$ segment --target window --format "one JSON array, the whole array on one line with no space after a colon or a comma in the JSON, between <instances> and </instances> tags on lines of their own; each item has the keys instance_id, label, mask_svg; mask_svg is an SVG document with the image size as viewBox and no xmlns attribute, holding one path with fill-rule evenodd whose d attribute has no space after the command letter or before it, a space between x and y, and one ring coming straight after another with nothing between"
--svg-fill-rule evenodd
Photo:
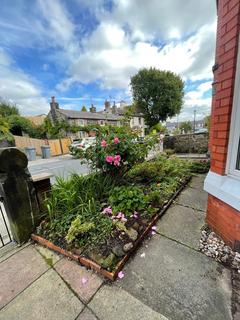
<instances>
[{"instance_id":1,"label":"window","mask_svg":"<svg viewBox=\"0 0 240 320\"><path fill-rule=\"evenodd\" d=\"M236 170L240 170L240 138L239 141L238 148L237 157L236 166Z\"/></svg>"},{"instance_id":2,"label":"window","mask_svg":"<svg viewBox=\"0 0 240 320\"><path fill-rule=\"evenodd\" d=\"M228 151L227 168L227 173L235 177L240 179L240 46L239 44L238 57L235 82L235 83L232 114L231 119L230 134Z\"/></svg>"}]
</instances>

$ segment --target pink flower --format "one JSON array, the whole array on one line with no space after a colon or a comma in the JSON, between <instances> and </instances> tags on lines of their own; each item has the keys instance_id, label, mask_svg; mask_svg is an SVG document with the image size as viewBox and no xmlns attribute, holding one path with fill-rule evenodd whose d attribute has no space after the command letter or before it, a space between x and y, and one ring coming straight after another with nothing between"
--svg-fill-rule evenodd
<instances>
[{"instance_id":1,"label":"pink flower","mask_svg":"<svg viewBox=\"0 0 240 320\"><path fill-rule=\"evenodd\" d=\"M120 163L118 161L114 161L114 166L120 166Z\"/></svg>"},{"instance_id":2,"label":"pink flower","mask_svg":"<svg viewBox=\"0 0 240 320\"><path fill-rule=\"evenodd\" d=\"M157 230L157 227L156 226L152 226L152 228L151 229L155 231Z\"/></svg>"},{"instance_id":3,"label":"pink flower","mask_svg":"<svg viewBox=\"0 0 240 320\"><path fill-rule=\"evenodd\" d=\"M115 155L114 160L117 161L121 161L121 156L119 155Z\"/></svg>"},{"instance_id":4,"label":"pink flower","mask_svg":"<svg viewBox=\"0 0 240 320\"><path fill-rule=\"evenodd\" d=\"M83 277L81 280L82 284L86 284L88 282L87 278Z\"/></svg>"},{"instance_id":5,"label":"pink flower","mask_svg":"<svg viewBox=\"0 0 240 320\"><path fill-rule=\"evenodd\" d=\"M121 271L118 273L118 278L121 279L126 275Z\"/></svg>"},{"instance_id":6,"label":"pink flower","mask_svg":"<svg viewBox=\"0 0 240 320\"><path fill-rule=\"evenodd\" d=\"M107 142L104 140L102 140L101 145L103 148L107 147Z\"/></svg>"},{"instance_id":7,"label":"pink flower","mask_svg":"<svg viewBox=\"0 0 240 320\"><path fill-rule=\"evenodd\" d=\"M115 137L113 141L115 143L113 144L118 144L120 142L119 138Z\"/></svg>"},{"instance_id":8,"label":"pink flower","mask_svg":"<svg viewBox=\"0 0 240 320\"><path fill-rule=\"evenodd\" d=\"M106 160L105 158L106 162L111 163L114 161L114 157L112 156L106 156Z\"/></svg>"},{"instance_id":9,"label":"pink flower","mask_svg":"<svg viewBox=\"0 0 240 320\"><path fill-rule=\"evenodd\" d=\"M135 212L131 215L131 219L132 217L136 219L140 216L138 216L138 212L137 211L133 211Z\"/></svg>"},{"instance_id":10,"label":"pink flower","mask_svg":"<svg viewBox=\"0 0 240 320\"><path fill-rule=\"evenodd\" d=\"M114 158L114 166L120 166L121 156L119 155L115 155Z\"/></svg>"},{"instance_id":11,"label":"pink flower","mask_svg":"<svg viewBox=\"0 0 240 320\"><path fill-rule=\"evenodd\" d=\"M104 210L102 212L103 214L112 215L112 210L110 206L106 208L104 208Z\"/></svg>"},{"instance_id":12,"label":"pink flower","mask_svg":"<svg viewBox=\"0 0 240 320\"><path fill-rule=\"evenodd\" d=\"M152 231L151 234L154 235L157 233L154 231Z\"/></svg>"}]
</instances>

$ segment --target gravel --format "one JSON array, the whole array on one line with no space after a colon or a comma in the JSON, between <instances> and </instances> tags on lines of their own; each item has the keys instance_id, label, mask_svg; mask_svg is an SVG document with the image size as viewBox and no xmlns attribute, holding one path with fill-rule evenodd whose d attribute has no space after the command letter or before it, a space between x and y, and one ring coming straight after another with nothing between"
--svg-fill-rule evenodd
<instances>
[{"instance_id":1,"label":"gravel","mask_svg":"<svg viewBox=\"0 0 240 320\"><path fill-rule=\"evenodd\" d=\"M236 270L240 275L240 253L233 251L230 247L226 245L222 239L218 237L215 233L210 230L203 230L201 236L201 238L199 242L199 251L200 251L206 255L213 258L217 261L222 263Z\"/></svg>"}]
</instances>

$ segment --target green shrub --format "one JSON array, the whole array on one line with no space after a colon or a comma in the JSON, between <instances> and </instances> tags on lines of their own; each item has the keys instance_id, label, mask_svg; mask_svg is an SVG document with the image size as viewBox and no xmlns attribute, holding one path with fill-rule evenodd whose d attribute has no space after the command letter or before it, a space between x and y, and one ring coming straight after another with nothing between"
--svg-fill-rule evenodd
<instances>
[{"instance_id":1,"label":"green shrub","mask_svg":"<svg viewBox=\"0 0 240 320\"><path fill-rule=\"evenodd\" d=\"M66 238L67 242L70 243L74 240L79 236L83 234L87 234L89 231L90 230L94 228L94 223L90 222L82 222L80 216L77 216L71 223L71 225L67 233Z\"/></svg>"},{"instance_id":2,"label":"green shrub","mask_svg":"<svg viewBox=\"0 0 240 320\"><path fill-rule=\"evenodd\" d=\"M127 174L126 175L126 179L131 182L148 184L153 182L157 182L161 180L164 176L164 163L158 162L152 161L154 162L144 162L140 164L133 166L133 168L129 170Z\"/></svg>"},{"instance_id":3,"label":"green shrub","mask_svg":"<svg viewBox=\"0 0 240 320\"><path fill-rule=\"evenodd\" d=\"M191 172L196 173L207 173L209 171L210 167L210 161L208 160L203 160L201 161L192 161L190 164L190 168Z\"/></svg>"},{"instance_id":4,"label":"green shrub","mask_svg":"<svg viewBox=\"0 0 240 320\"><path fill-rule=\"evenodd\" d=\"M176 157L168 158L162 154L161 156L151 162L145 162L141 164L135 165L131 170L130 169L124 177L130 182L140 183L147 184L155 182L160 182L169 178L169 177L173 177L180 181L189 176L190 174L189 164L187 162Z\"/></svg>"},{"instance_id":5,"label":"green shrub","mask_svg":"<svg viewBox=\"0 0 240 320\"><path fill-rule=\"evenodd\" d=\"M121 176L132 167L135 163L143 162L148 153L151 146L151 141L144 143L137 143L137 135L132 133L125 134L125 133L114 134L113 132L108 135L102 135L96 139L96 145L92 146L85 151L83 157L88 161L92 168L92 169L96 169L110 174L114 176Z\"/></svg>"}]
</instances>

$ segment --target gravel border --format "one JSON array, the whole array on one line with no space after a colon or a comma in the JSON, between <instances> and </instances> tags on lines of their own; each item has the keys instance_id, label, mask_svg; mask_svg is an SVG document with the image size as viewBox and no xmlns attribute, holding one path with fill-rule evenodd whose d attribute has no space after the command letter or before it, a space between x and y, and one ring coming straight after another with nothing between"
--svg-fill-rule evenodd
<instances>
[{"instance_id":1,"label":"gravel border","mask_svg":"<svg viewBox=\"0 0 240 320\"><path fill-rule=\"evenodd\" d=\"M211 257L217 261L222 263L227 266L235 270L240 274L240 253L234 251L228 246L224 243L224 241L211 230L207 228L201 232L201 237L199 243L199 251L203 253L209 257Z\"/></svg>"}]
</instances>

